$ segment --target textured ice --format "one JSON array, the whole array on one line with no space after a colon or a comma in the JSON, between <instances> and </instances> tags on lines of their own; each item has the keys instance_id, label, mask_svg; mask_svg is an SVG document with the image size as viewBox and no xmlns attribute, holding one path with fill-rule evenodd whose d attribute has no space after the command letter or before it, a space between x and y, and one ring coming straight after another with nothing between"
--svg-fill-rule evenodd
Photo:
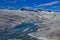
<instances>
[{"instance_id":1,"label":"textured ice","mask_svg":"<svg viewBox=\"0 0 60 40\"><path fill-rule=\"evenodd\" d=\"M56 12L52 12L44 11L39 11L35 12L33 11L29 11L15 10L0 10L0 32L7 30L8 30L15 27L15 26L24 22L30 22L28 21L33 22L34 21L35 22L39 22L34 25L37 25L38 30L36 31L38 32L34 32L27 34L30 36L36 38L40 40L40 39L47 40L60 40L60 13ZM23 30L25 31L29 29L28 27L27 29Z\"/></svg>"}]
</instances>

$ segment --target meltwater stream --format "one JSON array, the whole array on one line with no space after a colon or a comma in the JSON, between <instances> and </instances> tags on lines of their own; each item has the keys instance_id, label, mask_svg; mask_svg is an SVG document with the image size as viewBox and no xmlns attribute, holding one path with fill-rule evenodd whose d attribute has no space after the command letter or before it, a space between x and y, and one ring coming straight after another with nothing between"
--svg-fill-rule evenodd
<instances>
[{"instance_id":1,"label":"meltwater stream","mask_svg":"<svg viewBox=\"0 0 60 40\"><path fill-rule=\"evenodd\" d=\"M3 40L15 38L18 38L16 37L22 34L26 36L29 36L26 34L33 32L36 32L37 31L35 23L37 22L24 22L26 23L22 23L18 25L11 29L1 33L0 39ZM24 32L24 31L26 28L30 28L28 30ZM34 39L38 40L35 38L30 39L32 40L33 39L36 40ZM29 40L25 38L24 40ZM32 31L31 30L32 28ZM22 39L23 39L23 38L22 37Z\"/></svg>"}]
</instances>

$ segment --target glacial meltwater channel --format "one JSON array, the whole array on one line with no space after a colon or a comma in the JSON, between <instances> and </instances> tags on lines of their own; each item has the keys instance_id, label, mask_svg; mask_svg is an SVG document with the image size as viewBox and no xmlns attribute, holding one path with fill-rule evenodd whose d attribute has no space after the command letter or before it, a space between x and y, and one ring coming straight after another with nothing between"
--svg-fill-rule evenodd
<instances>
[{"instance_id":1,"label":"glacial meltwater channel","mask_svg":"<svg viewBox=\"0 0 60 40\"><path fill-rule=\"evenodd\" d=\"M0 39L3 40L15 38L19 35L23 34L23 36L26 35L24 36L29 36L27 34L32 32L36 32L37 31L36 27L35 22L24 22L26 23L22 23L18 25L11 29L1 33L0 36L1 34ZM27 31L23 32L26 28L29 28ZM29 39L25 39L23 40L27 40ZM33 29L33 31L30 30ZM22 39L23 39L23 38L22 37ZM34 39L35 39L35 38L34 37ZM32 40L32 39L31 38L31 40Z\"/></svg>"}]
</instances>

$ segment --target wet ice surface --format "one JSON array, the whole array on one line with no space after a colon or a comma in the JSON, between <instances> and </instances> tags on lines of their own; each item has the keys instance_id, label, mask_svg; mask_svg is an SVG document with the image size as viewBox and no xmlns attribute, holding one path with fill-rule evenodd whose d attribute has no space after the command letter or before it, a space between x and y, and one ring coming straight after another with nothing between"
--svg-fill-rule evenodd
<instances>
[{"instance_id":1,"label":"wet ice surface","mask_svg":"<svg viewBox=\"0 0 60 40\"><path fill-rule=\"evenodd\" d=\"M40 39L43 39L43 40L60 40L60 13L57 13L58 12L38 11L38 12L34 12L34 11L21 11L21 10L0 10L0 33L4 32L8 30L8 32L4 34L4 33L2 34L3 36L0 36L0 37L3 37L5 35L6 37L11 37L11 39L22 39L22 40L40 40ZM33 30L33 29L38 28L38 30L31 32L31 30ZM29 22L32 23L32 25L28 23L23 25L23 23ZM16 27L17 25L19 25L19 27ZM6 35L11 35L11 36L6 36ZM35 22L35 23L32 23L32 22ZM20 25L22 24L22 27ZM18 37L17 35L19 35ZM34 27L34 26L36 26ZM32 28L34 28L32 29ZM8 33L10 33L8 34ZM26 35L26 34L28 34ZM4 37L4 38L6 38ZM12 29L12 30L11 30ZM1 35L1 34L0 34ZM12 37L11 36L12 36Z\"/></svg>"}]
</instances>

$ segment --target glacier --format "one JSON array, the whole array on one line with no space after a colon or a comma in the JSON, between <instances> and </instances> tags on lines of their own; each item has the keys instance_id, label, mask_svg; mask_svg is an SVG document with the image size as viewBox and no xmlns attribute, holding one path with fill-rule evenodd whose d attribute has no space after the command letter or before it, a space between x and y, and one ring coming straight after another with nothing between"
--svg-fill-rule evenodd
<instances>
[{"instance_id":1,"label":"glacier","mask_svg":"<svg viewBox=\"0 0 60 40\"><path fill-rule=\"evenodd\" d=\"M0 38L5 36L4 35L6 35L6 34L4 34L4 32L9 31L10 32L9 30L11 30L12 28L13 32L15 32L13 35L16 34L17 35L20 31L22 34L19 34L19 36L17 37L17 36L14 36L16 40L17 38L20 38L21 40L28 40L29 39L29 40L60 40L60 12L53 12L52 10L51 12L43 10L42 11L33 11L33 10L7 10L6 8L5 10L0 10L0 34L1 35ZM36 22L33 25L35 26L36 25L36 27L32 28L34 29L37 28L37 30L36 31L30 32L32 30L30 27L34 27L30 25L30 27L29 26L25 28L23 28L20 30L18 28L15 30L14 29L17 25L21 25L22 23L26 23L26 22ZM21 39L21 35L23 35L22 39ZM13 39L13 37L10 38ZM16 33L15 31L17 31ZM24 32L23 34L22 32ZM26 33L27 35L25 35ZM26 39L25 37L27 37ZM22 30L22 32L21 31ZM10 35L8 34L8 35ZM27 25L26 25L27 26ZM18 30L18 31L17 30ZM28 33L28 34L27 33ZM2 35L1 34L2 34ZM10 36L9 37L10 37ZM27 36L28 36L28 37ZM31 38L31 39L30 39ZM4 40L4 39L3 40Z\"/></svg>"}]
</instances>

